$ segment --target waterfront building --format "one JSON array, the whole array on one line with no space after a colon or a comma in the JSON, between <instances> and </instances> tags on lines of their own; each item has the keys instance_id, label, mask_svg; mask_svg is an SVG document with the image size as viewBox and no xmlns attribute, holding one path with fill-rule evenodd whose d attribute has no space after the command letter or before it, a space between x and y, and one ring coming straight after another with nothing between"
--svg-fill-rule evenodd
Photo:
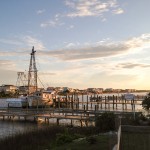
<instances>
[{"instance_id":1,"label":"waterfront building","mask_svg":"<svg viewBox=\"0 0 150 150\"><path fill-rule=\"evenodd\" d=\"M0 92L2 92L2 90L5 94L14 93L16 92L17 88L15 85L2 85L0 88Z\"/></svg>"},{"instance_id":2,"label":"waterfront building","mask_svg":"<svg viewBox=\"0 0 150 150\"><path fill-rule=\"evenodd\" d=\"M125 91L130 93L131 92L136 92L136 89L125 89Z\"/></svg>"},{"instance_id":3,"label":"waterfront building","mask_svg":"<svg viewBox=\"0 0 150 150\"><path fill-rule=\"evenodd\" d=\"M107 88L106 87L105 92L113 92L115 90L112 88Z\"/></svg>"}]
</instances>

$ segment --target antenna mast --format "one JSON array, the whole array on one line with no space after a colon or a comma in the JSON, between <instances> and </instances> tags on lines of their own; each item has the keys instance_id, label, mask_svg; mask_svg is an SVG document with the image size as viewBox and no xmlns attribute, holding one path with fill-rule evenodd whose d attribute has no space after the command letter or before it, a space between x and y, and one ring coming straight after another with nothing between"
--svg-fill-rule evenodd
<instances>
[{"instance_id":1,"label":"antenna mast","mask_svg":"<svg viewBox=\"0 0 150 150\"><path fill-rule=\"evenodd\" d=\"M33 92L37 91L37 85L38 87L37 82L37 71L35 59L35 54L36 50L35 52L34 47L33 45L32 51L30 55L31 55L30 60L30 62L28 74L28 94L32 93Z\"/></svg>"}]
</instances>

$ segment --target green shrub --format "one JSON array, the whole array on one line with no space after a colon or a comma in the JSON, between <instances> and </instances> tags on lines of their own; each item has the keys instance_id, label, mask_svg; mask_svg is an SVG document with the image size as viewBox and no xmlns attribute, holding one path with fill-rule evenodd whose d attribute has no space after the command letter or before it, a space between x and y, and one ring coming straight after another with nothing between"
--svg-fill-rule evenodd
<instances>
[{"instance_id":1,"label":"green shrub","mask_svg":"<svg viewBox=\"0 0 150 150\"><path fill-rule=\"evenodd\" d=\"M72 142L73 139L71 135L61 134L59 136L58 134L56 141L56 145L62 145L63 144Z\"/></svg>"},{"instance_id":2,"label":"green shrub","mask_svg":"<svg viewBox=\"0 0 150 150\"><path fill-rule=\"evenodd\" d=\"M146 110L148 111L150 107L150 93L148 93L147 96L145 96L144 100L142 102L142 107Z\"/></svg>"},{"instance_id":3,"label":"green shrub","mask_svg":"<svg viewBox=\"0 0 150 150\"><path fill-rule=\"evenodd\" d=\"M96 117L96 127L101 131L106 131L115 130L115 117L114 113L106 113L108 112L104 113L100 116Z\"/></svg>"},{"instance_id":4,"label":"green shrub","mask_svg":"<svg viewBox=\"0 0 150 150\"><path fill-rule=\"evenodd\" d=\"M86 141L90 144L96 144L97 140L96 137L92 136L90 136L86 138Z\"/></svg>"},{"instance_id":5,"label":"green shrub","mask_svg":"<svg viewBox=\"0 0 150 150\"><path fill-rule=\"evenodd\" d=\"M72 142L73 140L81 137L81 135L77 134L69 133L68 130L64 130L66 131L63 133L57 134L56 141L56 145L60 146L61 145L63 144Z\"/></svg>"}]
</instances>

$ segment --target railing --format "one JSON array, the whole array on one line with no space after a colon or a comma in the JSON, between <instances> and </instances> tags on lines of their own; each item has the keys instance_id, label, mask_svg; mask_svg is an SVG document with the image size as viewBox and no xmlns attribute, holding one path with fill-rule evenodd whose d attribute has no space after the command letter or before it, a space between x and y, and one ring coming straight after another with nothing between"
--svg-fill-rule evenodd
<instances>
[{"instance_id":1,"label":"railing","mask_svg":"<svg viewBox=\"0 0 150 150\"><path fill-rule=\"evenodd\" d=\"M118 131L118 139L117 146L117 150L120 150L120 146L121 138L121 126L120 124Z\"/></svg>"},{"instance_id":2,"label":"railing","mask_svg":"<svg viewBox=\"0 0 150 150\"><path fill-rule=\"evenodd\" d=\"M148 126L133 126L127 125L123 125L119 127L118 134L118 141L117 150L150 150L150 127Z\"/></svg>"}]
</instances>

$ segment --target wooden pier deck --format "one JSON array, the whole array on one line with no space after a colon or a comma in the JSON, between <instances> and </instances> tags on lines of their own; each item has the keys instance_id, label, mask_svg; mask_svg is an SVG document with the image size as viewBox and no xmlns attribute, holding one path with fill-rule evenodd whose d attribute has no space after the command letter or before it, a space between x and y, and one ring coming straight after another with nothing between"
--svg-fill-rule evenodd
<instances>
[{"instance_id":1,"label":"wooden pier deck","mask_svg":"<svg viewBox=\"0 0 150 150\"><path fill-rule=\"evenodd\" d=\"M27 110L23 109L19 109L17 108L16 110L12 109L7 109L0 112L0 118L3 120L7 119L12 120L16 119L20 120L22 117L24 121L25 120L32 119L33 121L37 121L39 118L44 120L46 122L44 123L49 123L49 120L52 119L56 119L57 126L58 124L59 126L59 121L65 119L66 121L66 119L71 121L71 126L73 120L77 120L80 121L82 127L84 121L87 127L89 121L94 121L95 117L93 116L89 116L89 114L82 113L76 112L73 113L72 111L64 110L46 110L45 108L44 112L41 108L37 110L38 109L29 109Z\"/></svg>"},{"instance_id":2,"label":"wooden pier deck","mask_svg":"<svg viewBox=\"0 0 150 150\"><path fill-rule=\"evenodd\" d=\"M72 121L75 120L79 121L81 124L81 128L83 125L83 121L87 127L88 126L88 122L92 121L95 122L96 116L99 115L100 115L105 112L112 112L117 115L132 114L133 114L133 111L130 110L126 111L120 111L100 110L74 110L65 108L63 109L53 109L55 108L48 109L44 109L44 110L40 108L36 109L22 109L16 108L18 109L10 108L8 109L7 109L0 111L0 118L3 120L7 119L12 120L16 119L21 120L21 119L25 120L29 120L36 121L39 119L43 119L45 123L49 123L50 119L54 119L56 120L56 124L59 125L59 121L62 120L70 120L70 124L72 125Z\"/></svg>"},{"instance_id":3,"label":"wooden pier deck","mask_svg":"<svg viewBox=\"0 0 150 150\"><path fill-rule=\"evenodd\" d=\"M22 117L24 121L25 120L31 119L34 121L38 120L39 118L43 119L48 124L51 119L55 119L58 126L60 120L66 119L71 121L71 126L73 120L78 120L81 124L82 127L84 121L87 127L88 126L88 122L93 121L95 121L96 116L100 115L105 112L112 112L117 115L129 114L133 114L137 113L143 110L139 110L135 107L141 106L143 98L139 97L133 100L127 100L120 98L122 97L112 96L104 97L96 96L93 98L87 95L83 100L83 96L79 98L74 96L66 96L66 98L61 101L60 99L56 99L51 107L50 106L46 106L42 108L38 108L38 106L35 108L0 108L0 117L2 120L9 119L13 120L16 119L20 120Z\"/></svg>"}]
</instances>

